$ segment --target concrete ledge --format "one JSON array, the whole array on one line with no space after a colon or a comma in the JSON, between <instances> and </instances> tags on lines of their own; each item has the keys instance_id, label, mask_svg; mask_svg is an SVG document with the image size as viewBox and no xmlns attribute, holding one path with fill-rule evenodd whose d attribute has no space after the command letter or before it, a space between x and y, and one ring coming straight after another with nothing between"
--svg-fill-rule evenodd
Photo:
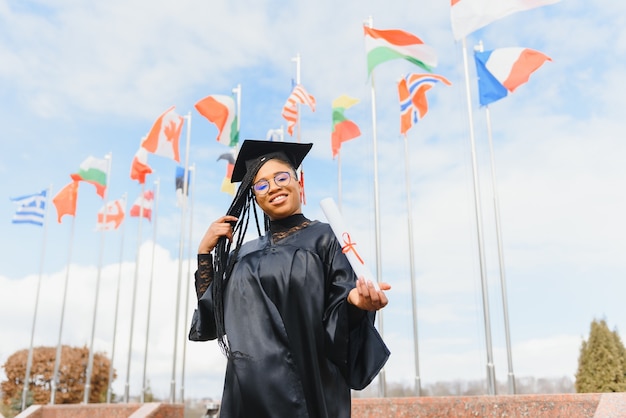
<instances>
[{"instance_id":1,"label":"concrete ledge","mask_svg":"<svg viewBox=\"0 0 626 418\"><path fill-rule=\"evenodd\" d=\"M150 403L147 404L142 404L144 405L128 417L130 418L184 418L184 404Z\"/></svg>"},{"instance_id":2,"label":"concrete ledge","mask_svg":"<svg viewBox=\"0 0 626 418\"><path fill-rule=\"evenodd\" d=\"M609 418L626 417L626 393L593 393L589 394L512 395L451 397L374 398L353 398L352 403L352 418L423 418L498 417L515 418L519 417L542 418ZM147 403L145 404L91 404L53 405L33 405L21 413L15 418L184 418L184 404Z\"/></svg>"},{"instance_id":3,"label":"concrete ledge","mask_svg":"<svg viewBox=\"0 0 626 418\"><path fill-rule=\"evenodd\" d=\"M361 399L356 397L352 402L352 418L377 418L381 417L392 418L471 417L501 417L514 418L518 417L573 418L613 418L626 416L626 393L595 393L591 394L517 395L450 397L376 398Z\"/></svg>"},{"instance_id":4,"label":"concrete ledge","mask_svg":"<svg viewBox=\"0 0 626 418\"><path fill-rule=\"evenodd\" d=\"M28 408L15 417L17 418L184 418L184 405L180 404L152 403L144 404L73 404L51 405L33 405Z\"/></svg>"}]
</instances>

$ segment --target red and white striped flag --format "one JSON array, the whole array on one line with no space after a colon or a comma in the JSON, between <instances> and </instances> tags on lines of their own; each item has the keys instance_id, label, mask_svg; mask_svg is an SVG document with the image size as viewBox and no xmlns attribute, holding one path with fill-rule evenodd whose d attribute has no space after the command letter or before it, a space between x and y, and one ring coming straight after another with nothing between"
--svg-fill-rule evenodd
<instances>
[{"instance_id":1,"label":"red and white striped flag","mask_svg":"<svg viewBox=\"0 0 626 418\"><path fill-rule=\"evenodd\" d=\"M301 84L297 84L294 88L291 94L288 98L282 110L282 115L288 123L287 128L288 133L293 136L293 128L297 122L298 116L298 104L305 104L309 106L314 113L316 102L314 97L307 92Z\"/></svg>"},{"instance_id":2,"label":"red and white striped flag","mask_svg":"<svg viewBox=\"0 0 626 418\"><path fill-rule=\"evenodd\" d=\"M133 205L130 210L130 217L138 217L142 216L150 221L151 221L152 207L154 196L153 191L149 190L143 193L143 196L139 196L135 201Z\"/></svg>"}]
</instances>

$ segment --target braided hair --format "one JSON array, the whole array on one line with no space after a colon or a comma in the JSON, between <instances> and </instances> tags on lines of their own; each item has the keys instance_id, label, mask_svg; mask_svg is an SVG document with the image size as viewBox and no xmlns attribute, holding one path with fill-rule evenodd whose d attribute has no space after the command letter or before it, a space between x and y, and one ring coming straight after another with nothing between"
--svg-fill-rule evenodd
<instances>
[{"instance_id":1,"label":"braided hair","mask_svg":"<svg viewBox=\"0 0 626 418\"><path fill-rule=\"evenodd\" d=\"M239 218L233 225L233 241L236 247L230 254L231 242L225 237L220 237L215 248L214 263L214 274L212 290L212 295L214 303L214 313L218 343L226 357L230 357L231 353L225 330L223 297L225 285L230 277L240 249L245 237L249 222L250 212L253 212L258 234L262 237L252 185L255 177L260 168L270 159L277 159L289 165L295 171L293 164L284 157L273 155L266 158L260 158L250 163L226 215L230 215ZM264 232L269 230L269 218L264 212Z\"/></svg>"}]
</instances>

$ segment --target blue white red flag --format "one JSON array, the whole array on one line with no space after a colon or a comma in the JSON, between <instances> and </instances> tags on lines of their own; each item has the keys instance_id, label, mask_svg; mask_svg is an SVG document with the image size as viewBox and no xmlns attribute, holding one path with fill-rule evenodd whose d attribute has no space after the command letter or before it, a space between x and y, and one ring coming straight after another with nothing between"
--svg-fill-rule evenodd
<instances>
[{"instance_id":1,"label":"blue white red flag","mask_svg":"<svg viewBox=\"0 0 626 418\"><path fill-rule=\"evenodd\" d=\"M475 52L475 58L478 80L480 106L484 106L503 98L515 91L515 89L529 80L530 75L546 62L552 60L548 56L538 51L526 48L516 47L502 48L489 51Z\"/></svg>"}]
</instances>

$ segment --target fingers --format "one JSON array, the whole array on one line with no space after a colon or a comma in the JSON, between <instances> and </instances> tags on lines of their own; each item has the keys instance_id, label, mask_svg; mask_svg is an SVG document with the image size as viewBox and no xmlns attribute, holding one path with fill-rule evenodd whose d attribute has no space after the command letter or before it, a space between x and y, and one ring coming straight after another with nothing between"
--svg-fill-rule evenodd
<instances>
[{"instance_id":1,"label":"fingers","mask_svg":"<svg viewBox=\"0 0 626 418\"><path fill-rule=\"evenodd\" d=\"M219 218L210 225L201 241L198 249L198 253L210 253L217 244L219 238L223 236L232 241L232 235L233 227L232 223L237 222L238 218L228 215L226 215Z\"/></svg>"},{"instance_id":2,"label":"fingers","mask_svg":"<svg viewBox=\"0 0 626 418\"><path fill-rule=\"evenodd\" d=\"M377 290L371 281L367 281L363 278L359 278L356 283L360 298L360 304L361 309L370 310L370 311L382 309L384 307L388 304L388 299L383 290L388 290L392 287L386 283L379 283L380 290Z\"/></svg>"},{"instance_id":3,"label":"fingers","mask_svg":"<svg viewBox=\"0 0 626 418\"><path fill-rule=\"evenodd\" d=\"M391 285L385 282L381 282L380 284L379 282L379 286L381 290L389 290L391 289Z\"/></svg>"},{"instance_id":4,"label":"fingers","mask_svg":"<svg viewBox=\"0 0 626 418\"><path fill-rule=\"evenodd\" d=\"M220 218L215 222L235 222L239 219L237 217L229 215L226 215Z\"/></svg>"}]
</instances>

